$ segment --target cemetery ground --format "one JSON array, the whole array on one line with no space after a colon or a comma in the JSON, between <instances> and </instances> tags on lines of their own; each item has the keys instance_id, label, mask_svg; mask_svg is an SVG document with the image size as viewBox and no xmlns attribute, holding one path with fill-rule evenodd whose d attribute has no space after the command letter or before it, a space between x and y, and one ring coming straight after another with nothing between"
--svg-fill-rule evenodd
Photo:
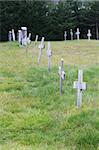
<instances>
[{"instance_id":1,"label":"cemetery ground","mask_svg":"<svg viewBox=\"0 0 99 150\"><path fill-rule=\"evenodd\" d=\"M99 41L91 40L93 41L82 40L78 41L74 40L75 41L67 41L51 42L51 45L53 54L52 59L52 67L50 73L47 68L47 63L48 59L46 53L47 46L47 42L45 42L46 47L43 51L41 61L38 66L37 61L39 51L38 49L38 45L33 49L33 42L28 48L26 53L26 48L20 47L17 42L10 42L0 43L0 150L71 150L77 149L80 150L94 150L99 149ZM78 69L83 69L84 73L84 80L87 84L87 90L83 92L83 101L81 109L77 109L76 104L76 100L77 90L73 88L73 82L77 80ZM59 86L59 81L58 68L61 58L65 59L64 60L64 69L66 73L66 78L63 84L63 93L60 97Z\"/></svg>"}]
</instances>

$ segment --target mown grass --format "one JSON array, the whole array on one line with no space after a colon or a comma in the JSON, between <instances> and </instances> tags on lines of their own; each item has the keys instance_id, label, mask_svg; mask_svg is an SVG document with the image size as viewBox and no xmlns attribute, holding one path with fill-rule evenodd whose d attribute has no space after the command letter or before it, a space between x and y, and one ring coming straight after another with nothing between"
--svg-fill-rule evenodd
<instances>
[{"instance_id":1,"label":"mown grass","mask_svg":"<svg viewBox=\"0 0 99 150\"><path fill-rule=\"evenodd\" d=\"M98 41L93 40L89 42L86 40L80 40L82 41L53 42L51 43L53 52L52 63L52 67L51 72L48 72L47 63L46 50L43 50L43 53L40 65L37 64L38 50L37 46L33 49L33 42L28 48L27 54L26 52L26 48L19 47L17 42L13 43L0 43L0 149L3 150L64 150L94 150L99 149L99 45ZM77 78L77 72L79 68L84 69L84 80L87 84L87 90L83 94L83 104L81 109L77 109L76 104L76 91L73 87L73 83ZM59 89L59 83L58 68L61 58L64 58L64 67L66 74L66 80L64 81L63 94L64 95L60 96ZM44 43L47 45L47 42Z\"/></svg>"}]
</instances>

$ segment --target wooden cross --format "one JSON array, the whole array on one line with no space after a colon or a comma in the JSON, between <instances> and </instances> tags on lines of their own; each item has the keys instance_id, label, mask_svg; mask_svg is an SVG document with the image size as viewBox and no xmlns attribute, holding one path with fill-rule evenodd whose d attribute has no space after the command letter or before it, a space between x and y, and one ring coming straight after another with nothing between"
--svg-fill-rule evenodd
<instances>
[{"instance_id":1,"label":"wooden cross","mask_svg":"<svg viewBox=\"0 0 99 150\"><path fill-rule=\"evenodd\" d=\"M9 31L8 36L10 43L12 40L12 33L13 32Z\"/></svg>"},{"instance_id":2,"label":"wooden cross","mask_svg":"<svg viewBox=\"0 0 99 150\"><path fill-rule=\"evenodd\" d=\"M71 40L73 40L73 32L71 28L70 30Z\"/></svg>"},{"instance_id":3,"label":"wooden cross","mask_svg":"<svg viewBox=\"0 0 99 150\"><path fill-rule=\"evenodd\" d=\"M60 80L60 95L62 95L63 89L63 80L65 80L65 76L64 67L64 61L65 60L61 59L61 66L59 66L59 70Z\"/></svg>"},{"instance_id":4,"label":"wooden cross","mask_svg":"<svg viewBox=\"0 0 99 150\"><path fill-rule=\"evenodd\" d=\"M74 81L74 88L78 89L77 90L77 106L79 109L82 105L82 94L83 90L86 90L86 84L87 83L83 82L83 70L79 70L78 73L78 81Z\"/></svg>"},{"instance_id":5,"label":"wooden cross","mask_svg":"<svg viewBox=\"0 0 99 150\"><path fill-rule=\"evenodd\" d=\"M22 43L22 35L21 30L18 30L18 41L21 46Z\"/></svg>"},{"instance_id":6,"label":"wooden cross","mask_svg":"<svg viewBox=\"0 0 99 150\"><path fill-rule=\"evenodd\" d=\"M15 40L15 33L13 28L12 30L12 36L14 42Z\"/></svg>"},{"instance_id":7,"label":"wooden cross","mask_svg":"<svg viewBox=\"0 0 99 150\"><path fill-rule=\"evenodd\" d=\"M88 31L87 37L88 35L88 39L90 42L90 37L92 36L91 33L90 28Z\"/></svg>"},{"instance_id":8,"label":"wooden cross","mask_svg":"<svg viewBox=\"0 0 99 150\"><path fill-rule=\"evenodd\" d=\"M67 39L67 31L65 31L64 34L65 42Z\"/></svg>"},{"instance_id":9,"label":"wooden cross","mask_svg":"<svg viewBox=\"0 0 99 150\"><path fill-rule=\"evenodd\" d=\"M38 38L38 36L37 34L34 42L34 48L37 44Z\"/></svg>"},{"instance_id":10,"label":"wooden cross","mask_svg":"<svg viewBox=\"0 0 99 150\"><path fill-rule=\"evenodd\" d=\"M52 70L51 69L51 60L52 52L50 42L48 42L48 44L47 54L48 58L48 71Z\"/></svg>"},{"instance_id":11,"label":"wooden cross","mask_svg":"<svg viewBox=\"0 0 99 150\"><path fill-rule=\"evenodd\" d=\"M31 42L31 33L29 33L29 36L27 38L27 43L30 44Z\"/></svg>"},{"instance_id":12,"label":"wooden cross","mask_svg":"<svg viewBox=\"0 0 99 150\"><path fill-rule=\"evenodd\" d=\"M79 28L77 28L77 33L76 31L77 39L78 41L79 39L79 34L80 36Z\"/></svg>"},{"instance_id":13,"label":"wooden cross","mask_svg":"<svg viewBox=\"0 0 99 150\"><path fill-rule=\"evenodd\" d=\"M22 46L26 46L27 44L27 27L21 27L22 39Z\"/></svg>"},{"instance_id":14,"label":"wooden cross","mask_svg":"<svg viewBox=\"0 0 99 150\"><path fill-rule=\"evenodd\" d=\"M40 62L42 53L42 49L46 48L45 47L44 42L44 37L42 37L41 43L39 45L39 50L40 48L38 59L38 65Z\"/></svg>"}]
</instances>

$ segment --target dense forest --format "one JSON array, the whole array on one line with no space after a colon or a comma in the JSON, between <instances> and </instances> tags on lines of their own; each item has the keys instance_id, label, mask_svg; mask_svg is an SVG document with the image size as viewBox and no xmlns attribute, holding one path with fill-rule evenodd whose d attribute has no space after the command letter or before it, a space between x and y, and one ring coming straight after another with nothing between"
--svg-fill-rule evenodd
<instances>
[{"instance_id":1,"label":"dense forest","mask_svg":"<svg viewBox=\"0 0 99 150\"><path fill-rule=\"evenodd\" d=\"M68 39L70 39L70 29L73 29L74 34L76 32L76 28L79 27L81 33L80 38L87 38L86 34L87 36L88 29L91 29L92 37L94 39L98 39L99 37L98 33L99 33L98 29L99 23L99 1L87 1L67 0L61 0L57 2L50 0L49 1L43 0L30 0L32 1L24 0L21 1L19 0L15 1L0 1L0 41L4 41L8 40L8 31L12 29L16 29L15 30L16 35L18 30L21 26L25 26L28 28L28 32L32 32L32 39L34 40L36 34L38 34L40 39L42 35L43 36L44 36L46 40L62 40L65 38L63 37L65 29L68 33Z\"/></svg>"}]
</instances>

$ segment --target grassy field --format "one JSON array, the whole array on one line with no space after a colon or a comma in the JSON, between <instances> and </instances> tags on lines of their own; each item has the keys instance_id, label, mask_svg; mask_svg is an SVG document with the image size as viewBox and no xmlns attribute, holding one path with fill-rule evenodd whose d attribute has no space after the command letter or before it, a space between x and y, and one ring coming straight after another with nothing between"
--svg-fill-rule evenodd
<instances>
[{"instance_id":1,"label":"grassy field","mask_svg":"<svg viewBox=\"0 0 99 150\"><path fill-rule=\"evenodd\" d=\"M53 53L52 62L52 67L51 72L48 72L47 66L47 62L46 49L44 49L40 65L37 64L38 52L39 52L38 47L33 48L33 44L27 48L27 54L26 52L26 48L19 47L17 42L13 43L5 42L7 43L0 43L0 150L99 150L99 41L93 41L82 40L78 42L77 41L57 42L51 42L52 49ZM77 72L79 68L84 70L84 80L87 84L87 90L83 94L83 105L81 109L77 109L76 104L76 95L77 91L73 87L73 83L77 78ZM60 96L59 89L59 83L58 68L61 58L65 59L64 60L64 67L66 74L66 79L64 82L63 94L64 95ZM44 43L47 45L47 42Z\"/></svg>"}]
</instances>

